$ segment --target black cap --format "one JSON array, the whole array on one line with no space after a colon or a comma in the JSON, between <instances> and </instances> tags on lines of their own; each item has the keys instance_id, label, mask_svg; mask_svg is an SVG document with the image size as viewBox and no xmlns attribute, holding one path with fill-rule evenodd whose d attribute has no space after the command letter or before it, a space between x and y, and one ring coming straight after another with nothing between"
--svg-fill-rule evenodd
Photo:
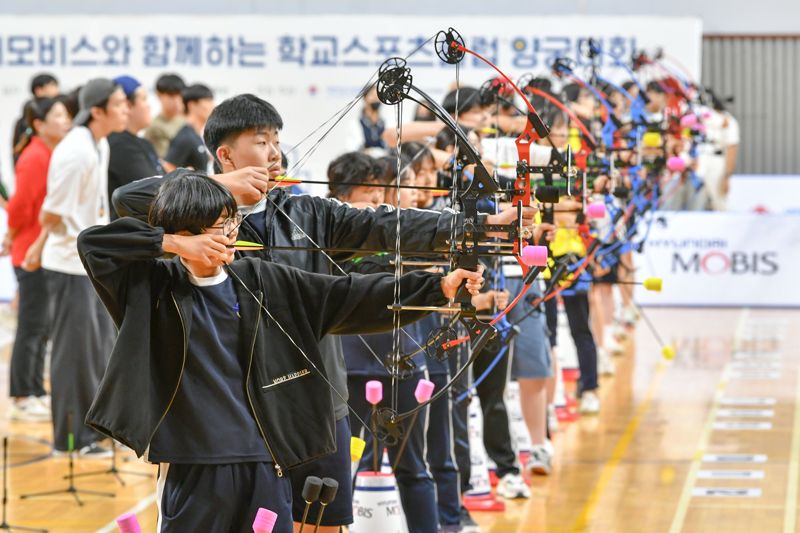
<instances>
[{"instance_id":1,"label":"black cap","mask_svg":"<svg viewBox=\"0 0 800 533\"><path fill-rule=\"evenodd\" d=\"M302 492L302 497L305 502L314 502L319 499L321 490L324 482L319 478L315 476L310 476L305 479L304 486Z\"/></svg>"},{"instance_id":2,"label":"black cap","mask_svg":"<svg viewBox=\"0 0 800 533\"><path fill-rule=\"evenodd\" d=\"M335 499L339 484L335 479L329 478L322 478L322 489L319 496L319 501L324 505L328 505Z\"/></svg>"}]
</instances>

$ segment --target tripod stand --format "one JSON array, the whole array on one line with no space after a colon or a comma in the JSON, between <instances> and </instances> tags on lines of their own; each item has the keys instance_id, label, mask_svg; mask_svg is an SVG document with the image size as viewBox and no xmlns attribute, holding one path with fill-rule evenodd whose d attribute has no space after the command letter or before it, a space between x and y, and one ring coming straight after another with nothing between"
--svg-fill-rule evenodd
<instances>
[{"instance_id":1,"label":"tripod stand","mask_svg":"<svg viewBox=\"0 0 800 533\"><path fill-rule=\"evenodd\" d=\"M3 437L3 471L2 516L2 523L0 523L0 530L7 531L11 531L15 530L41 532L47 533L47 529L27 527L12 525L7 522L7 514L8 492L7 480L8 460L8 437Z\"/></svg>"},{"instance_id":2,"label":"tripod stand","mask_svg":"<svg viewBox=\"0 0 800 533\"><path fill-rule=\"evenodd\" d=\"M74 433L70 430L68 434L68 474L65 478L69 480L69 484L67 488L63 489L22 495L20 499L25 499L38 497L42 497L64 493L72 495L75 499L79 506L83 506L83 502L78 495L82 493L90 495L115 498L113 493L79 489L75 487L74 482L75 475L74 472ZM71 415L69 415L67 425L71 428Z\"/></svg>"},{"instance_id":3,"label":"tripod stand","mask_svg":"<svg viewBox=\"0 0 800 533\"><path fill-rule=\"evenodd\" d=\"M151 478L154 476L149 473L126 470L121 470L117 468L117 450L116 443L112 440L112 448L111 465L108 469L89 472L76 474L73 475L74 478L109 474L114 476L122 486L126 486L125 482L119 474L134 475ZM70 475L66 475L62 478L67 479Z\"/></svg>"}]
</instances>

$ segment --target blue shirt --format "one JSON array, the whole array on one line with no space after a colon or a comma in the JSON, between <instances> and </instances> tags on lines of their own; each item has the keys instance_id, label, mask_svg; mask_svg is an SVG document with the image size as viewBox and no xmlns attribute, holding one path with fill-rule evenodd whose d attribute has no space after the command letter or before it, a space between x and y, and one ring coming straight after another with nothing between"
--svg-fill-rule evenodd
<instances>
[{"instance_id":1,"label":"blue shirt","mask_svg":"<svg viewBox=\"0 0 800 533\"><path fill-rule=\"evenodd\" d=\"M172 404L151 443L148 459L152 462L203 464L222 464L272 461L253 415L246 395L245 378L250 354L238 355L239 327L238 303L233 282L224 271L219 276L197 279L190 276L192 283L192 321L186 362L178 390Z\"/></svg>"}]
</instances>

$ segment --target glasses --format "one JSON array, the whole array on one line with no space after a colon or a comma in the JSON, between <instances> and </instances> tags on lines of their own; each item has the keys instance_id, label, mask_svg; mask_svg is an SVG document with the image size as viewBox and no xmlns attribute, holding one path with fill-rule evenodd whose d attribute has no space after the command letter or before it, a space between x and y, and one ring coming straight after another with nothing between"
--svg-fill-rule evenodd
<instances>
[{"instance_id":1,"label":"glasses","mask_svg":"<svg viewBox=\"0 0 800 533\"><path fill-rule=\"evenodd\" d=\"M238 229L242 222L244 217L238 212L235 216L228 218L224 220L222 225L211 226L209 229L222 229L223 233L226 237L231 235L234 231Z\"/></svg>"}]
</instances>

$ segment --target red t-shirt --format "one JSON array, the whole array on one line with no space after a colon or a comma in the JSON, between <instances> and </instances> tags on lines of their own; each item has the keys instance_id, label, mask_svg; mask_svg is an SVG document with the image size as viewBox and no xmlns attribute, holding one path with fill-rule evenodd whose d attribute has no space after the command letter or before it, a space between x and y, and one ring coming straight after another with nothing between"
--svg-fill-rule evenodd
<instances>
[{"instance_id":1,"label":"red t-shirt","mask_svg":"<svg viewBox=\"0 0 800 533\"><path fill-rule=\"evenodd\" d=\"M40 210L46 195L48 169L52 151L39 137L33 136L29 145L22 152L15 166L16 182L15 192L7 204L8 222L9 229L18 230L11 244L11 252L12 266L20 267L28 249L39 235L41 228L39 221Z\"/></svg>"}]
</instances>

